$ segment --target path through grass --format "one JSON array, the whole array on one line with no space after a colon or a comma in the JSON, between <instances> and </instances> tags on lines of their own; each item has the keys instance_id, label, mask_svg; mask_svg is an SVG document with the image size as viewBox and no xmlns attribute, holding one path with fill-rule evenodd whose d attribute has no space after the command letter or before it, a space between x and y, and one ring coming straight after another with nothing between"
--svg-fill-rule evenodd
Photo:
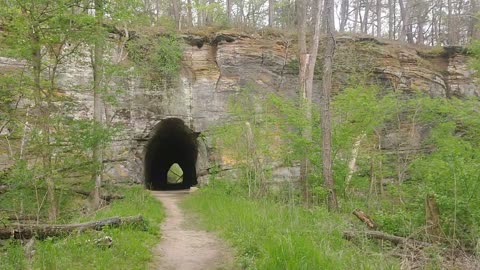
<instances>
[{"instance_id":1,"label":"path through grass","mask_svg":"<svg viewBox=\"0 0 480 270\"><path fill-rule=\"evenodd\" d=\"M298 206L290 206L264 201L258 201L240 197L234 194L227 194L223 188L205 188L187 199L184 203L184 207L199 214L202 224L208 229L217 231L221 237L227 239L237 252L237 260L241 268L252 269L296 269L399 269L398 262L376 251L370 246L359 247L342 238L342 231L348 226L340 214L329 213L323 208L308 210Z\"/></svg>"}]
</instances>

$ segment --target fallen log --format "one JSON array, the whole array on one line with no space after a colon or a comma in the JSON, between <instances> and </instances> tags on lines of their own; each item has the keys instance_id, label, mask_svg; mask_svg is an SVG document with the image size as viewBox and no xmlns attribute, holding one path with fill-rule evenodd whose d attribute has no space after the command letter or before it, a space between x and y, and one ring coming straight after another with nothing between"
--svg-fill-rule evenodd
<instances>
[{"instance_id":1,"label":"fallen log","mask_svg":"<svg viewBox=\"0 0 480 270\"><path fill-rule=\"evenodd\" d=\"M111 194L101 194L100 197L103 201L104 200L108 202L109 202L113 201L111 200L124 199L124 197L123 195ZM81 190L76 189L72 191L74 192L81 195L87 196L91 196L91 194L92 192Z\"/></svg>"},{"instance_id":2,"label":"fallen log","mask_svg":"<svg viewBox=\"0 0 480 270\"><path fill-rule=\"evenodd\" d=\"M141 224L144 220L142 216L130 216L128 217L114 217L95 221L72 224L16 224L8 225L5 227L0 227L0 239L8 239L12 238L19 239L28 239L34 237L39 238L43 238L68 234L76 231L81 232L85 230L102 230L106 226L118 226L126 224Z\"/></svg>"},{"instance_id":3,"label":"fallen log","mask_svg":"<svg viewBox=\"0 0 480 270\"><path fill-rule=\"evenodd\" d=\"M357 218L363 222L371 229L376 229L377 227L377 226L373 220L366 214L361 210L357 208L357 209L354 210L353 213Z\"/></svg>"},{"instance_id":4,"label":"fallen log","mask_svg":"<svg viewBox=\"0 0 480 270\"><path fill-rule=\"evenodd\" d=\"M411 243L418 246L429 246L430 244L431 243L424 242L409 238L397 236L385 233L378 231L372 231L368 230L370 231L344 231L343 233L343 237L348 240L351 240L358 237L363 236L374 239L385 240L389 241L397 245L409 243Z\"/></svg>"}]
</instances>

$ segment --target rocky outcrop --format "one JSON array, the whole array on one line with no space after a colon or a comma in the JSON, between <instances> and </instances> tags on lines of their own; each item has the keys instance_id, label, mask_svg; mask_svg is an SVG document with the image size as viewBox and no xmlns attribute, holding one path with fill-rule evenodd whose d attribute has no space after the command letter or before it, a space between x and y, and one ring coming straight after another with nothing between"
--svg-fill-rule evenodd
<instances>
[{"instance_id":1,"label":"rocky outcrop","mask_svg":"<svg viewBox=\"0 0 480 270\"><path fill-rule=\"evenodd\" d=\"M229 120L228 105L230 98L238 93L242 88L252 86L262 91L273 92L292 98L297 96L298 74L298 65L294 41L278 37L264 37L231 33L221 33L208 36L182 35L185 41L181 72L179 78L167 84L148 85L133 73L123 78L114 78L109 82L110 86L124 89L116 94L117 103L106 105L107 121L112 124L117 123L124 125L124 131L115 139L107 153L108 164L106 172L111 179L134 179L137 183L142 181L144 146L154 126L162 119L169 117L179 117L194 131L204 132L216 124ZM468 67L468 58L460 51L447 48L420 48L364 37L341 36L337 38L337 45L335 74L337 83L334 87L339 91L351 76L366 76L373 83L382 84L386 90L407 92L416 90L425 92L432 96L441 97L460 96L458 97L480 96L480 91L473 73ZM90 91L92 75L88 54L70 60L60 68L59 83L62 89L75 100L77 108L74 112L75 117L91 117L93 100ZM209 167L210 147L208 139L200 143L199 171ZM0 69L15 68L22 68L26 63L0 57ZM321 85L318 74L314 83L316 89ZM314 99L318 101L319 96L315 94Z\"/></svg>"}]
</instances>

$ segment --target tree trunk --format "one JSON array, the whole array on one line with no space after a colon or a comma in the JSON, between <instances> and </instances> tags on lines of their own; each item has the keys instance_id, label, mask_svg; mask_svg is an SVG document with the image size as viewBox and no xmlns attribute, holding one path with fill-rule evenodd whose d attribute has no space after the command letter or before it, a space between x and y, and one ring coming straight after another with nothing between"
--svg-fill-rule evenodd
<instances>
[{"instance_id":1,"label":"tree trunk","mask_svg":"<svg viewBox=\"0 0 480 270\"><path fill-rule=\"evenodd\" d=\"M447 3L447 41L448 45L455 45L456 42L454 36L454 31L456 31L453 26L454 26L452 15L453 11L452 2L452 0L448 0Z\"/></svg>"},{"instance_id":2,"label":"tree trunk","mask_svg":"<svg viewBox=\"0 0 480 270\"><path fill-rule=\"evenodd\" d=\"M394 23L395 9L395 4L394 0L388 0L389 11L389 15L388 20L389 18L388 24L389 28L389 39L394 40L395 38L395 32L394 27L395 27Z\"/></svg>"},{"instance_id":3,"label":"tree trunk","mask_svg":"<svg viewBox=\"0 0 480 270\"><path fill-rule=\"evenodd\" d=\"M400 33L399 40L403 42L407 40L409 43L414 41L412 36L410 21L409 8L408 1L406 6L403 0L399 0L400 9L400 13L402 21L402 27Z\"/></svg>"},{"instance_id":4,"label":"tree trunk","mask_svg":"<svg viewBox=\"0 0 480 270\"><path fill-rule=\"evenodd\" d=\"M306 84L307 73L307 69L309 57L307 53L306 36L306 29L307 25L306 20L306 7L305 0L297 0L296 3L297 12L298 34L299 58L299 80L300 88L301 104L303 108L303 105L308 103L308 96ZM307 175L308 173L308 156L306 155L300 160L300 182L302 186L303 195L306 202L307 201L308 195ZM306 137L308 132L304 130L302 132L302 136ZM308 112L306 117L308 120Z\"/></svg>"},{"instance_id":5,"label":"tree trunk","mask_svg":"<svg viewBox=\"0 0 480 270\"><path fill-rule=\"evenodd\" d=\"M432 194L427 194L425 200L425 210L426 228L427 234L432 237L434 241L438 241L440 239L441 235L440 218L440 214L438 206L434 195Z\"/></svg>"},{"instance_id":6,"label":"tree trunk","mask_svg":"<svg viewBox=\"0 0 480 270\"><path fill-rule=\"evenodd\" d=\"M192 2L191 0L187 0L187 26L189 27L193 27L193 21L192 6Z\"/></svg>"},{"instance_id":7,"label":"tree trunk","mask_svg":"<svg viewBox=\"0 0 480 270\"><path fill-rule=\"evenodd\" d=\"M418 18L417 31L418 31L417 36L417 44L419 44L423 45L424 43L424 24L423 19L425 18Z\"/></svg>"},{"instance_id":8,"label":"tree trunk","mask_svg":"<svg viewBox=\"0 0 480 270\"><path fill-rule=\"evenodd\" d=\"M382 0L377 0L376 5L376 16L377 29L376 27L377 32L377 34L376 32L377 37L381 37L381 29L382 31L381 22L381 16Z\"/></svg>"},{"instance_id":9,"label":"tree trunk","mask_svg":"<svg viewBox=\"0 0 480 270\"><path fill-rule=\"evenodd\" d=\"M228 22L231 23L231 11L232 7L231 2L233 0L226 0L226 13Z\"/></svg>"},{"instance_id":10,"label":"tree trunk","mask_svg":"<svg viewBox=\"0 0 480 270\"><path fill-rule=\"evenodd\" d=\"M341 4L340 19L340 26L339 30L340 32L344 32L347 23L349 10L349 0L342 0Z\"/></svg>"},{"instance_id":11,"label":"tree trunk","mask_svg":"<svg viewBox=\"0 0 480 270\"><path fill-rule=\"evenodd\" d=\"M368 33L368 20L370 8L370 0L366 0L365 10L364 12L364 16L362 24L362 32L364 33Z\"/></svg>"},{"instance_id":12,"label":"tree trunk","mask_svg":"<svg viewBox=\"0 0 480 270\"><path fill-rule=\"evenodd\" d=\"M366 137L366 133L364 133L357 137L357 138L352 148L350 160L348 164L348 168L349 170L347 176L345 180L345 189L347 189L353 176L353 174L356 170L356 163L362 140Z\"/></svg>"},{"instance_id":13,"label":"tree trunk","mask_svg":"<svg viewBox=\"0 0 480 270\"><path fill-rule=\"evenodd\" d=\"M373 220L366 214L361 210L359 209L355 209L352 213L360 220L367 225L370 229L374 229L378 227L377 226Z\"/></svg>"},{"instance_id":14,"label":"tree trunk","mask_svg":"<svg viewBox=\"0 0 480 270\"><path fill-rule=\"evenodd\" d=\"M318 52L318 48L321 29L321 23L322 19L321 14L321 0L316 0L314 11L314 33L313 38L309 52L307 52L306 35L306 6L304 0L299 0L297 8L299 27L299 43L300 65L299 75L301 95L301 104L304 105L305 111L305 116L307 123L302 133L303 137L310 143L312 140L312 108L313 86L313 81L316 62ZM300 180L302 184L304 198L307 204L308 204L309 195L307 179L310 165L307 153L301 160L300 176Z\"/></svg>"},{"instance_id":15,"label":"tree trunk","mask_svg":"<svg viewBox=\"0 0 480 270\"><path fill-rule=\"evenodd\" d=\"M50 105L48 92L46 94L47 104L46 108L43 104L43 97L44 93L41 84L41 71L42 59L40 37L40 27L37 22L32 24L31 39L33 77L35 92L35 105L40 111L40 124L43 135L43 143L45 147L41 153L44 169L47 173L45 179L47 190L47 198L49 205L48 211L49 213L49 221L55 221L57 216L57 208L55 194L55 184L49 172L51 169L51 155L49 146L50 140L49 115L49 105Z\"/></svg>"},{"instance_id":16,"label":"tree trunk","mask_svg":"<svg viewBox=\"0 0 480 270\"><path fill-rule=\"evenodd\" d=\"M94 85L93 89L94 99L94 120L96 123L95 128L97 133L99 126L103 125L103 107L101 95L101 90L103 78L103 63L104 49L103 24L104 9L103 0L95 0L96 33L97 36L95 40L94 51L93 72L94 70ZM93 150L93 159L98 167L95 171L94 176L95 182L95 186L93 194L94 206L95 208L99 208L101 204L101 198L100 189L102 184L103 164L103 152L102 145L97 141Z\"/></svg>"},{"instance_id":17,"label":"tree trunk","mask_svg":"<svg viewBox=\"0 0 480 270\"><path fill-rule=\"evenodd\" d=\"M273 27L274 25L274 0L269 0L268 3L269 3L268 14L269 14L268 21L268 25L269 27Z\"/></svg>"},{"instance_id":18,"label":"tree trunk","mask_svg":"<svg viewBox=\"0 0 480 270\"><path fill-rule=\"evenodd\" d=\"M320 107L321 113L322 146L322 152L323 174L325 186L328 192L328 196L327 200L329 210L333 211L338 209L335 187L332 168L332 134L331 123L330 100L330 96L332 88L332 77L333 59L335 48L335 38L334 15L334 4L333 0L325 0L324 7L327 21L326 25L327 41L323 66L323 79L322 77L323 85L321 95Z\"/></svg>"},{"instance_id":19,"label":"tree trunk","mask_svg":"<svg viewBox=\"0 0 480 270\"><path fill-rule=\"evenodd\" d=\"M207 26L208 26L212 25L213 21L213 15L211 10L207 10L206 12L205 10L205 22ZM208 6L210 6L214 4L214 1L212 0L208 0Z\"/></svg>"},{"instance_id":20,"label":"tree trunk","mask_svg":"<svg viewBox=\"0 0 480 270\"><path fill-rule=\"evenodd\" d=\"M179 0L172 0L173 17L175 22L175 25L176 29L180 29L181 27L180 22L180 18L181 12Z\"/></svg>"},{"instance_id":21,"label":"tree trunk","mask_svg":"<svg viewBox=\"0 0 480 270\"><path fill-rule=\"evenodd\" d=\"M361 17L360 14L360 0L356 0L355 5L355 11L354 18L353 31L354 33L357 32L358 24L359 17Z\"/></svg>"},{"instance_id":22,"label":"tree trunk","mask_svg":"<svg viewBox=\"0 0 480 270\"><path fill-rule=\"evenodd\" d=\"M479 13L478 5L477 0L470 0L470 17L468 27L468 34L467 34L470 41L474 39L476 39L480 38L479 32L477 28L478 21L478 17L475 16Z\"/></svg>"},{"instance_id":23,"label":"tree trunk","mask_svg":"<svg viewBox=\"0 0 480 270\"><path fill-rule=\"evenodd\" d=\"M356 237L363 236L374 239L386 240L391 242L397 245L407 243L411 243L416 246L430 246L430 244L425 242L420 241L408 238L392 235L378 231L345 231L344 230L343 235L345 239L350 240Z\"/></svg>"},{"instance_id":24,"label":"tree trunk","mask_svg":"<svg viewBox=\"0 0 480 270\"><path fill-rule=\"evenodd\" d=\"M432 8L431 14L432 14L431 24L430 29L431 27L431 33L430 46L435 46L436 42L438 42L438 35L436 19L436 15L435 8Z\"/></svg>"},{"instance_id":25,"label":"tree trunk","mask_svg":"<svg viewBox=\"0 0 480 270\"><path fill-rule=\"evenodd\" d=\"M125 224L140 224L144 222L143 216L130 216L128 217L114 217L95 221L73 224L27 224L14 224L7 227L0 227L0 239L8 239L12 238L19 239L27 239L35 237L42 238L64 235L75 231L94 230L102 230L103 227L108 226L117 226Z\"/></svg>"}]
</instances>

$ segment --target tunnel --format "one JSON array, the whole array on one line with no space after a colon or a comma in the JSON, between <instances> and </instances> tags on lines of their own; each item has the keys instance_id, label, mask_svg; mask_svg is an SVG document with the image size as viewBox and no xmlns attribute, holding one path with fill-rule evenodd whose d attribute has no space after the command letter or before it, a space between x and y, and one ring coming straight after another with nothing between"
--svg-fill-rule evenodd
<instances>
[{"instance_id":1,"label":"tunnel","mask_svg":"<svg viewBox=\"0 0 480 270\"><path fill-rule=\"evenodd\" d=\"M144 168L145 184L146 188L153 190L175 190L188 189L197 184L196 163L198 153L197 140L199 133L195 132L188 128L182 120L178 118L168 118L159 122L155 127L145 148ZM173 183L169 177L176 166L181 173L176 173L177 177Z\"/></svg>"}]
</instances>

